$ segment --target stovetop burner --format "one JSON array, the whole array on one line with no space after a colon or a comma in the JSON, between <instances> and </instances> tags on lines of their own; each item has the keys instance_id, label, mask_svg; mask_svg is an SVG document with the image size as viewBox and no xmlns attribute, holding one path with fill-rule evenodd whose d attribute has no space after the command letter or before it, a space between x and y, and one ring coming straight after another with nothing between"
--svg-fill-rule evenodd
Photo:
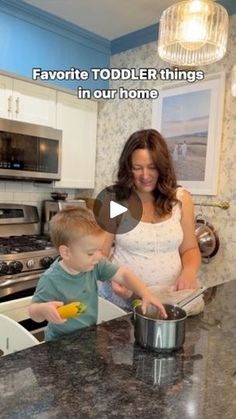
<instances>
[{"instance_id":1,"label":"stovetop burner","mask_svg":"<svg viewBox=\"0 0 236 419\"><path fill-rule=\"evenodd\" d=\"M12 294L16 298L17 293L26 290L31 290L31 296L40 276L54 261L58 257L58 253L50 240L49 236L38 234L40 230L40 225L37 207L29 205L17 204L0 203L0 298L9 298Z\"/></svg>"},{"instance_id":2,"label":"stovetop burner","mask_svg":"<svg viewBox=\"0 0 236 419\"><path fill-rule=\"evenodd\" d=\"M44 250L51 249L54 247L50 241L49 237L45 236L37 235L19 235L21 236L16 236L0 237L0 255L14 254Z\"/></svg>"}]
</instances>

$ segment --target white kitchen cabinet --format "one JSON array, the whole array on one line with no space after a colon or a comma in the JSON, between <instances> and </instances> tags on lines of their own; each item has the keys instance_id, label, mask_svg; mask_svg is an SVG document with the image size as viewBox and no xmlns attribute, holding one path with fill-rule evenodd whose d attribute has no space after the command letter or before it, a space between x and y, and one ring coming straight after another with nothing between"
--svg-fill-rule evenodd
<instances>
[{"instance_id":1,"label":"white kitchen cabinet","mask_svg":"<svg viewBox=\"0 0 236 419\"><path fill-rule=\"evenodd\" d=\"M55 182L55 187L66 188L94 188L96 148L97 111L97 102L90 100L77 99L77 97L63 92L57 92L57 128L63 130L62 145L62 156L61 179L60 181Z\"/></svg>"},{"instance_id":2,"label":"white kitchen cabinet","mask_svg":"<svg viewBox=\"0 0 236 419\"><path fill-rule=\"evenodd\" d=\"M4 118L12 119L26 122L55 127L56 123L56 91L52 89L42 86L16 79L4 76L0 76L0 116Z\"/></svg>"},{"instance_id":3,"label":"white kitchen cabinet","mask_svg":"<svg viewBox=\"0 0 236 419\"><path fill-rule=\"evenodd\" d=\"M12 111L13 91L13 80L9 77L4 76L0 76L0 117L4 118L8 118L12 119Z\"/></svg>"}]
</instances>

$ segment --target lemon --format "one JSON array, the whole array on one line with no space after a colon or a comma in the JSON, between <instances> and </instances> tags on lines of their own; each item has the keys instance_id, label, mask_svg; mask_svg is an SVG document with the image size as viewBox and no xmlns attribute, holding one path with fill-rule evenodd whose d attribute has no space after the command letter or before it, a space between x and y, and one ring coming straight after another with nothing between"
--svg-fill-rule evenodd
<instances>
[{"instance_id":1,"label":"lemon","mask_svg":"<svg viewBox=\"0 0 236 419\"><path fill-rule=\"evenodd\" d=\"M140 306L142 304L142 300L138 299L133 299L135 300L132 300L131 304L133 308Z\"/></svg>"}]
</instances>

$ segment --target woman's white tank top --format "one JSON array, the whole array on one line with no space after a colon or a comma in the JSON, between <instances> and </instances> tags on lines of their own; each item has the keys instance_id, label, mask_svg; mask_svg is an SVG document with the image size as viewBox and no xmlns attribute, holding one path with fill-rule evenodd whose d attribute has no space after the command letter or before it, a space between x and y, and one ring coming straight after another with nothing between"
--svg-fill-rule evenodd
<instances>
[{"instance_id":1,"label":"woman's white tank top","mask_svg":"<svg viewBox=\"0 0 236 419\"><path fill-rule=\"evenodd\" d=\"M127 233L116 235L115 246L113 254L111 258L112 262L118 265L124 265L139 276L147 286L151 286L160 284L169 286L174 284L182 269L181 259L179 252L179 248L183 240L183 232L181 224L181 207L180 203L176 203L172 210L171 217L161 222L155 223L139 222L134 229ZM178 188L176 194L177 199L181 200L183 193L183 188Z\"/></svg>"}]
</instances>

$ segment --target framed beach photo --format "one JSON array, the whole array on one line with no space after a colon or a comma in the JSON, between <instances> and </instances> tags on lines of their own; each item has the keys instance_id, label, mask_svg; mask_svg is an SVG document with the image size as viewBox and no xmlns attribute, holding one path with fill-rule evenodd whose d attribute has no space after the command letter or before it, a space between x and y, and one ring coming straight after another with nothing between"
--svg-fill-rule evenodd
<instances>
[{"instance_id":1,"label":"framed beach photo","mask_svg":"<svg viewBox=\"0 0 236 419\"><path fill-rule=\"evenodd\" d=\"M152 127L158 130L164 137L171 153L177 177L178 183L187 189L193 194L210 195L216 195L217 191L221 141L222 135L222 126L224 103L225 77L225 73L218 73L207 77L201 81L197 81L193 83L185 82L180 82L177 84L169 84L160 89L160 94L158 98L153 101L152 114Z\"/></svg>"}]
</instances>

